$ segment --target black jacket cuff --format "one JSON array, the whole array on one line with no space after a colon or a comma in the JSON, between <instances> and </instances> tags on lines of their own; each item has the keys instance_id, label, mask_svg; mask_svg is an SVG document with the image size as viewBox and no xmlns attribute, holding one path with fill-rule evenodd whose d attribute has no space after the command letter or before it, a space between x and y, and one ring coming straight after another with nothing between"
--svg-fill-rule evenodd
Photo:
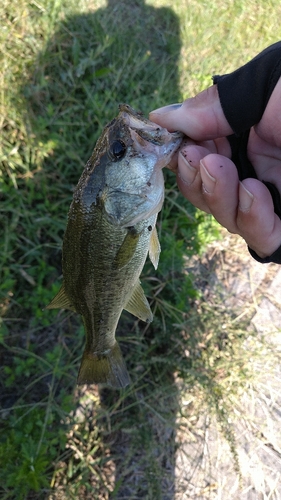
<instances>
[{"instance_id":1,"label":"black jacket cuff","mask_svg":"<svg viewBox=\"0 0 281 500\"><path fill-rule=\"evenodd\" d=\"M272 263L281 264L281 245L273 254L267 257L263 258L259 257L254 250L252 250L249 246L248 248L249 252L254 259L260 263Z\"/></svg>"},{"instance_id":2,"label":"black jacket cuff","mask_svg":"<svg viewBox=\"0 0 281 500\"><path fill-rule=\"evenodd\" d=\"M263 51L246 64L232 73L221 76L217 75L213 77L214 84L217 84L219 96L223 111L228 122L235 133L228 137L232 152L232 160L237 168L240 181L247 178L257 178L255 171L247 156L247 147L250 128L260 121L272 93L281 75L281 42L277 42ZM272 255L262 259L253 250L248 247L250 253L254 259L261 263L266 263L273 262L281 265L281 245ZM264 181L272 196L275 211L281 220L281 203L280 194L275 186L271 183Z\"/></svg>"},{"instance_id":3,"label":"black jacket cuff","mask_svg":"<svg viewBox=\"0 0 281 500\"><path fill-rule=\"evenodd\" d=\"M220 76L216 74L213 78L213 82L217 84L220 101L226 118L236 135L243 133L259 122L274 88L281 74L281 42L277 42L267 48L246 64L232 73Z\"/></svg>"}]
</instances>

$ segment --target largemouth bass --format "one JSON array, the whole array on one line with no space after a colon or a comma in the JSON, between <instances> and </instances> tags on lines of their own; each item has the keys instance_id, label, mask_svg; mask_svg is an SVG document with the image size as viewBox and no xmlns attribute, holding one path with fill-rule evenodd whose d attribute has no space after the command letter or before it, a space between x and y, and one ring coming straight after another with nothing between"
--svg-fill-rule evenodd
<instances>
[{"instance_id":1,"label":"largemouth bass","mask_svg":"<svg viewBox=\"0 0 281 500\"><path fill-rule=\"evenodd\" d=\"M62 253L63 283L59 292L47 307L70 309L82 315L86 334L86 343L78 376L78 384L104 383L114 387L125 387L129 382L129 376L118 344L115 338L115 332L121 312L125 309L143 321L151 322L153 318L149 304L140 285L139 278L148 253L155 268L157 268L160 251L160 246L156 230L156 220L164 199L164 181L162 168L167 166L182 140L182 133L171 133L146 119L127 105L119 105L119 115L106 126L97 142L93 153L87 163L75 190L69 212Z\"/></svg>"}]
</instances>

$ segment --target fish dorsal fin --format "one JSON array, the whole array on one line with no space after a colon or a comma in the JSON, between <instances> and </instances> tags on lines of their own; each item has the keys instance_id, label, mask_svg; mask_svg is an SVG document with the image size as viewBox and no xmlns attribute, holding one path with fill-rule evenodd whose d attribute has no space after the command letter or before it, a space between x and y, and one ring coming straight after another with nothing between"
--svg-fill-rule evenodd
<instances>
[{"instance_id":1,"label":"fish dorsal fin","mask_svg":"<svg viewBox=\"0 0 281 500\"><path fill-rule=\"evenodd\" d=\"M47 307L46 305L46 309L54 309L58 308L63 309L68 309L74 311L76 311L74 306L71 303L65 292L64 284L63 283L59 291L53 299Z\"/></svg>"},{"instance_id":2,"label":"fish dorsal fin","mask_svg":"<svg viewBox=\"0 0 281 500\"><path fill-rule=\"evenodd\" d=\"M130 262L135 252L137 244L139 240L139 235L135 229L132 227L127 229L128 231L119 249L113 262L114 269L120 269Z\"/></svg>"},{"instance_id":3,"label":"fish dorsal fin","mask_svg":"<svg viewBox=\"0 0 281 500\"><path fill-rule=\"evenodd\" d=\"M137 282L133 289L132 293L129 300L124 309L137 317L143 321L147 322L151 322L153 319L153 315L150 308L149 304L142 288L140 282Z\"/></svg>"},{"instance_id":4,"label":"fish dorsal fin","mask_svg":"<svg viewBox=\"0 0 281 500\"><path fill-rule=\"evenodd\" d=\"M149 251L149 256L152 263L155 269L157 269L161 250L157 232L156 227L154 227L151 235Z\"/></svg>"}]
</instances>

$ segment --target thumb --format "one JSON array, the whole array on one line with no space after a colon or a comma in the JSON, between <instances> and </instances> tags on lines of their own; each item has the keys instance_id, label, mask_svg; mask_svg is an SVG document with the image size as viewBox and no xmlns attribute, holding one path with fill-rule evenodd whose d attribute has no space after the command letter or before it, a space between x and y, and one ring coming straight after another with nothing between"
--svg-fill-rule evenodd
<instances>
[{"instance_id":1,"label":"thumb","mask_svg":"<svg viewBox=\"0 0 281 500\"><path fill-rule=\"evenodd\" d=\"M232 134L233 132L223 112L218 94L217 85L213 85L194 97L186 100L181 104L174 104L157 109L151 112L149 116L150 120L171 131L180 131L192 139L197 141L201 141L223 137Z\"/></svg>"}]
</instances>

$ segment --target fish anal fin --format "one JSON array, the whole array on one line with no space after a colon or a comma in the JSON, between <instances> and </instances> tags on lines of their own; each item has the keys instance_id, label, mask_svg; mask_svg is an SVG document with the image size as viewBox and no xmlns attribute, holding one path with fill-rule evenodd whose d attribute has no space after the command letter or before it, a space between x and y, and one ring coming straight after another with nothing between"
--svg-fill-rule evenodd
<instances>
[{"instance_id":1,"label":"fish anal fin","mask_svg":"<svg viewBox=\"0 0 281 500\"><path fill-rule=\"evenodd\" d=\"M114 269L120 269L130 262L132 258L135 253L136 249L139 239L139 235L133 227L129 227L126 235L119 249L113 262Z\"/></svg>"},{"instance_id":2,"label":"fish anal fin","mask_svg":"<svg viewBox=\"0 0 281 500\"><path fill-rule=\"evenodd\" d=\"M58 309L56 308L64 309L68 309L74 311L76 311L74 306L71 303L65 292L64 284L63 284L60 289L59 291L52 300L46 307L46 309Z\"/></svg>"},{"instance_id":3,"label":"fish anal fin","mask_svg":"<svg viewBox=\"0 0 281 500\"><path fill-rule=\"evenodd\" d=\"M125 388L130 382L129 375L118 343L116 342L113 347L101 354L93 353L87 350L84 351L79 371L77 383L80 385L85 384L105 384L114 388Z\"/></svg>"},{"instance_id":4,"label":"fish anal fin","mask_svg":"<svg viewBox=\"0 0 281 500\"><path fill-rule=\"evenodd\" d=\"M159 261L159 257L161 252L161 248L156 228L155 226L152 231L150 242L149 252L149 256L152 263L155 269L157 269Z\"/></svg>"},{"instance_id":5,"label":"fish anal fin","mask_svg":"<svg viewBox=\"0 0 281 500\"><path fill-rule=\"evenodd\" d=\"M132 293L124 309L143 321L150 323L153 319L153 315L150 308L148 301L141 286L140 282L137 282L133 289Z\"/></svg>"}]
</instances>

